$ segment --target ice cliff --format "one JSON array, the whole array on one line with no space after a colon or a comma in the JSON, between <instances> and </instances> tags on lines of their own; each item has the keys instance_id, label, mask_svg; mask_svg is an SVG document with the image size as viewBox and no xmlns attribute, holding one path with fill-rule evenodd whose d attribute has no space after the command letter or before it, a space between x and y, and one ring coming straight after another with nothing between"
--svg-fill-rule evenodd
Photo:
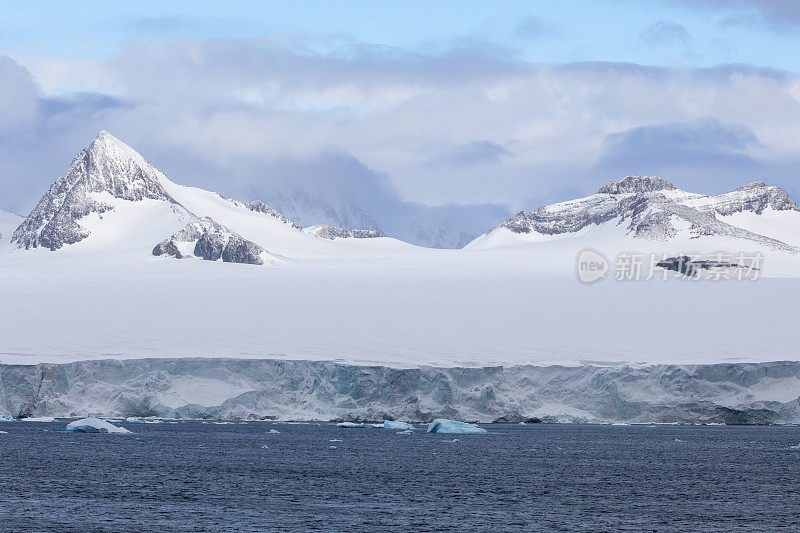
<instances>
[{"instance_id":1,"label":"ice cliff","mask_svg":"<svg viewBox=\"0 0 800 533\"><path fill-rule=\"evenodd\" d=\"M476 422L514 422L539 419L545 421L697 423L800 423L800 362L742 363L695 365L617 365L547 366L437 367L397 368L340 364L332 362L255 359L171 358L167 359L99 360L60 364L0 365L0 416L119 417L146 416L239 419L297 419L366 421L390 419L428 422L439 417Z\"/></svg>"}]
</instances>

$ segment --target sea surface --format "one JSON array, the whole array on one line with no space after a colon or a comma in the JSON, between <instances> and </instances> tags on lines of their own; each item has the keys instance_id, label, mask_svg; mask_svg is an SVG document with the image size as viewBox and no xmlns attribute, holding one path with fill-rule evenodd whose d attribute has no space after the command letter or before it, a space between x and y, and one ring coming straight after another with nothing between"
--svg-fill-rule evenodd
<instances>
[{"instance_id":1,"label":"sea surface","mask_svg":"<svg viewBox=\"0 0 800 533\"><path fill-rule=\"evenodd\" d=\"M5 531L456 531L796 531L800 522L800 449L800 427L747 427L531 425L488 425L488 435L435 435L419 430L410 436L383 429L342 429L330 424L287 424L263 422L223 424L192 422L150 424L122 422L134 435L62 433L67 421L50 423L0 422L0 469L0 530Z\"/></svg>"}]
</instances>

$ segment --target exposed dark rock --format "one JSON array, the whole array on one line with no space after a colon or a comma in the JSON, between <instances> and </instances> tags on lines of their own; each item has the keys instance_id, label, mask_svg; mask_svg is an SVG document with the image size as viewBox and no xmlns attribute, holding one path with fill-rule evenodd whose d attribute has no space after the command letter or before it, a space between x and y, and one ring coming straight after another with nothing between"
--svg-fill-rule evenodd
<instances>
[{"instance_id":1,"label":"exposed dark rock","mask_svg":"<svg viewBox=\"0 0 800 533\"><path fill-rule=\"evenodd\" d=\"M319 225L308 229L313 233L313 234L321 238L329 239L331 240L339 238L374 238L383 237L383 234L376 230L356 229L350 230L328 225Z\"/></svg>"},{"instance_id":2,"label":"exposed dark rock","mask_svg":"<svg viewBox=\"0 0 800 533\"><path fill-rule=\"evenodd\" d=\"M599 193L613 194L630 193L643 193L677 189L675 185L668 181L658 177L634 176L628 176L620 181L613 180L598 190Z\"/></svg>"},{"instance_id":3,"label":"exposed dark rock","mask_svg":"<svg viewBox=\"0 0 800 533\"><path fill-rule=\"evenodd\" d=\"M155 246L153 250L153 255L170 255L177 258L192 257L182 255L179 250L179 243L188 243L193 246L193 256L212 261L222 260L224 262L262 265L263 261L261 254L266 251L257 244L243 238L229 229L206 217L191 222L182 229Z\"/></svg>"}]
</instances>

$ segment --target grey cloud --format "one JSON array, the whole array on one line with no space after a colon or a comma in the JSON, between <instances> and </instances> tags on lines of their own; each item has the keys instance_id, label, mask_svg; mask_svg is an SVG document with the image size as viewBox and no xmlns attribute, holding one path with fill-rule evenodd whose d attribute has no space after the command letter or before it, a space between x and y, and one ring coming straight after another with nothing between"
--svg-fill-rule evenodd
<instances>
[{"instance_id":1,"label":"grey cloud","mask_svg":"<svg viewBox=\"0 0 800 533\"><path fill-rule=\"evenodd\" d=\"M650 25L639 34L639 41L650 46L688 46L690 38L688 33L683 26L670 21L659 21Z\"/></svg>"},{"instance_id":2,"label":"grey cloud","mask_svg":"<svg viewBox=\"0 0 800 533\"><path fill-rule=\"evenodd\" d=\"M39 90L32 77L28 71L8 57L0 56L0 118L0 133L10 133L25 129L31 123L35 116L39 95Z\"/></svg>"},{"instance_id":3,"label":"grey cloud","mask_svg":"<svg viewBox=\"0 0 800 533\"><path fill-rule=\"evenodd\" d=\"M724 12L734 11L723 20L723 25L758 25L762 23L770 29L777 31L795 31L800 25L800 4L795 0L681 0L684 4L690 7L700 9L706 9L710 8Z\"/></svg>"},{"instance_id":4,"label":"grey cloud","mask_svg":"<svg viewBox=\"0 0 800 533\"><path fill-rule=\"evenodd\" d=\"M516 27L514 31L515 36L522 39L538 39L544 37L552 36L558 33L554 24L541 18L534 16L529 16L520 22Z\"/></svg>"},{"instance_id":5,"label":"grey cloud","mask_svg":"<svg viewBox=\"0 0 800 533\"><path fill-rule=\"evenodd\" d=\"M741 183L763 168L762 164L747 153L747 149L761 145L758 138L747 126L740 124L724 124L712 118L704 118L686 122L641 126L622 132L608 135L606 139L607 149L596 167L610 175L619 176L630 174L668 176L678 180L702 180L715 187L730 187L730 182Z\"/></svg>"},{"instance_id":6,"label":"grey cloud","mask_svg":"<svg viewBox=\"0 0 800 533\"><path fill-rule=\"evenodd\" d=\"M456 147L448 152L434 159L434 161L438 161L457 168L479 164L492 163L502 163L502 156L510 156L511 152L503 146L497 143L487 140L481 140Z\"/></svg>"}]
</instances>

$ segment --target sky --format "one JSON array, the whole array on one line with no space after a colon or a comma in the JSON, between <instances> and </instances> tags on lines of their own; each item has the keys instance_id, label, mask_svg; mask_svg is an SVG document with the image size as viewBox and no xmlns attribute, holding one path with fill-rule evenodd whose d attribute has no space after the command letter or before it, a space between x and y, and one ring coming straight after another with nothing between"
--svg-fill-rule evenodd
<instances>
[{"instance_id":1,"label":"sky","mask_svg":"<svg viewBox=\"0 0 800 533\"><path fill-rule=\"evenodd\" d=\"M800 134L800 3L793 0L591 0L478 2L377 1L209 2L0 2L0 209L26 214L81 149L103 128L134 147L176 182L208 188L245 200L269 198L277 188L318 188L328 194L368 202L371 194L424 205L499 204L510 212L590 194L609 180L630 175L659 175L692 192L720 193L757 179L781 186L800 199Z\"/></svg>"}]
</instances>

